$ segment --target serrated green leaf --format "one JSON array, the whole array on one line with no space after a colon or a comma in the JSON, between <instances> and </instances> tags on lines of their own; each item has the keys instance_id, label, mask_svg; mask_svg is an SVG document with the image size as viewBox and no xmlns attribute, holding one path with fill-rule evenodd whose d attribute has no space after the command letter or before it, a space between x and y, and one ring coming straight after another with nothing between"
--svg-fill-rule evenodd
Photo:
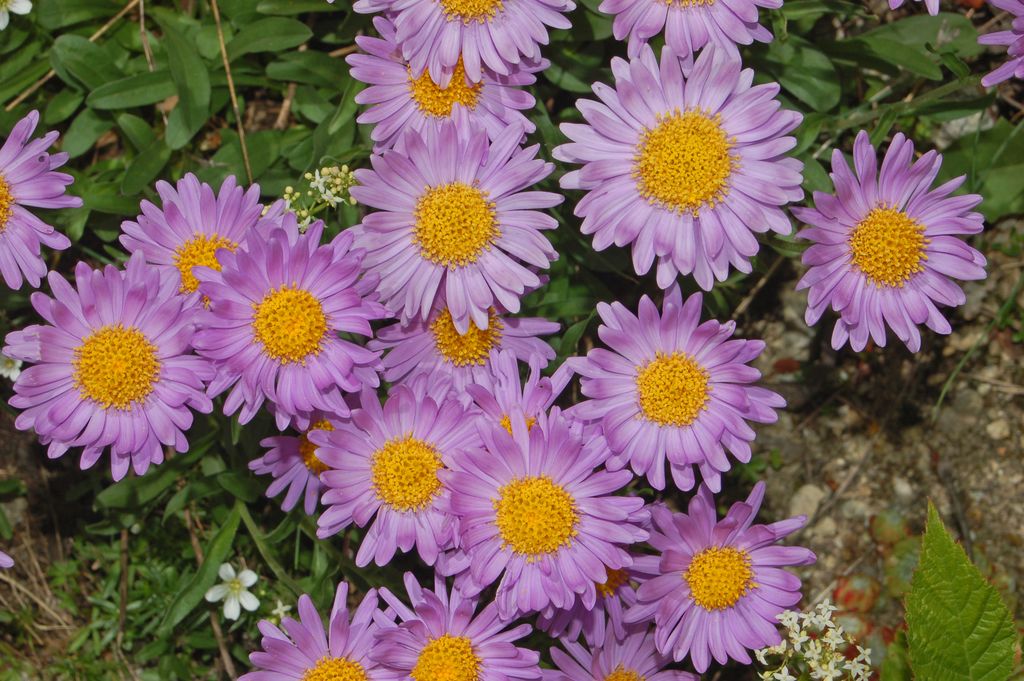
<instances>
[{"instance_id":1,"label":"serrated green leaf","mask_svg":"<svg viewBox=\"0 0 1024 681\"><path fill-rule=\"evenodd\" d=\"M914 576L907 602L908 639L911 663L917 681L1006 681L1013 669L1015 629L1010 612L996 590L970 561L960 546L950 537L933 505L929 503L927 528L923 538L920 564Z\"/></svg>"}]
</instances>

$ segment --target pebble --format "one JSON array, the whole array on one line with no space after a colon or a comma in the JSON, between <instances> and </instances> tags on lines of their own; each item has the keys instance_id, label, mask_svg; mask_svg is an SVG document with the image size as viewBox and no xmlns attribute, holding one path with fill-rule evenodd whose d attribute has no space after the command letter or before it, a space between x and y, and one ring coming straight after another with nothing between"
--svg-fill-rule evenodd
<instances>
[{"instance_id":1,"label":"pebble","mask_svg":"<svg viewBox=\"0 0 1024 681\"><path fill-rule=\"evenodd\" d=\"M1006 418L1001 418L986 424L986 432L991 439L996 440L1002 440L1007 439L1010 435L1010 425Z\"/></svg>"},{"instance_id":2,"label":"pebble","mask_svg":"<svg viewBox=\"0 0 1024 681\"><path fill-rule=\"evenodd\" d=\"M910 501L914 496L914 491L911 485L906 479L899 476L895 476L892 481L893 492L897 498L903 501Z\"/></svg>"},{"instance_id":3,"label":"pebble","mask_svg":"<svg viewBox=\"0 0 1024 681\"><path fill-rule=\"evenodd\" d=\"M813 536L819 540L830 538L836 534L838 528L836 522L830 517L823 518L812 527L810 531Z\"/></svg>"},{"instance_id":4,"label":"pebble","mask_svg":"<svg viewBox=\"0 0 1024 681\"><path fill-rule=\"evenodd\" d=\"M805 484L798 489L790 500L789 515L792 516L803 515L810 517L815 514L821 502L827 494L824 489L812 484Z\"/></svg>"}]
</instances>

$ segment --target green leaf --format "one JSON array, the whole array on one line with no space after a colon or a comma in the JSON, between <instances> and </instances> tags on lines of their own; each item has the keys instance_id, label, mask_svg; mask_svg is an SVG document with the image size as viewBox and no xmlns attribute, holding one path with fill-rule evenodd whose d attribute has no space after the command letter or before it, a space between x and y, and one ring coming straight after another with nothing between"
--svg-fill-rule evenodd
<instances>
[{"instance_id":1,"label":"green leaf","mask_svg":"<svg viewBox=\"0 0 1024 681\"><path fill-rule=\"evenodd\" d=\"M839 102L841 90L840 80L833 64L826 55L801 38L790 36L785 42L773 41L769 46L764 57L765 67L779 82L784 89L817 111L831 110Z\"/></svg>"},{"instance_id":2,"label":"green leaf","mask_svg":"<svg viewBox=\"0 0 1024 681\"><path fill-rule=\"evenodd\" d=\"M176 88L170 72L166 69L152 72L145 72L102 85L93 91L87 98L87 105L97 109L120 109L153 104L160 102L176 94Z\"/></svg>"},{"instance_id":3,"label":"green leaf","mask_svg":"<svg viewBox=\"0 0 1024 681\"><path fill-rule=\"evenodd\" d=\"M125 170L121 185L121 193L127 196L137 195L157 177L169 160L171 155L171 150L163 140L156 140L134 157Z\"/></svg>"},{"instance_id":4,"label":"green leaf","mask_svg":"<svg viewBox=\"0 0 1024 681\"><path fill-rule=\"evenodd\" d=\"M94 90L107 83L121 79L125 76L111 61L107 54L98 46L83 37L67 33L57 38L52 47L50 56L53 67L64 80L63 73L67 73L89 90Z\"/></svg>"},{"instance_id":5,"label":"green leaf","mask_svg":"<svg viewBox=\"0 0 1024 681\"><path fill-rule=\"evenodd\" d=\"M1013 669L1015 629L1011 615L996 589L989 584L947 532L934 506L929 502L927 527L923 538L921 560L912 582L912 588L907 600L907 622L911 665L917 681L1006 681Z\"/></svg>"},{"instance_id":6,"label":"green leaf","mask_svg":"<svg viewBox=\"0 0 1024 681\"><path fill-rule=\"evenodd\" d=\"M34 12L39 22L43 27L51 30L61 28L92 19L112 16L126 4L119 0L40 0L37 8Z\"/></svg>"},{"instance_id":7,"label":"green leaf","mask_svg":"<svg viewBox=\"0 0 1024 681\"><path fill-rule=\"evenodd\" d=\"M170 635L174 627L202 602L205 592L216 582L218 569L230 553L241 519L241 502L236 502L231 512L205 548L203 562L196 574L175 597L158 629L158 636L165 637Z\"/></svg>"},{"instance_id":8,"label":"green leaf","mask_svg":"<svg viewBox=\"0 0 1024 681\"><path fill-rule=\"evenodd\" d=\"M147 122L140 117L133 114L124 113L120 114L116 117L117 123L133 146L139 151L148 148L156 139L156 135Z\"/></svg>"},{"instance_id":9,"label":"green leaf","mask_svg":"<svg viewBox=\"0 0 1024 681\"><path fill-rule=\"evenodd\" d=\"M113 122L90 109L85 109L75 117L63 139L63 150L69 154L72 159L90 150L102 134L113 127Z\"/></svg>"},{"instance_id":10,"label":"green leaf","mask_svg":"<svg viewBox=\"0 0 1024 681\"><path fill-rule=\"evenodd\" d=\"M167 146L173 149L179 149L185 146L205 124L209 116L211 95L211 86L209 74L205 63L196 52L194 46L176 29L169 22L161 21L160 25L164 32L164 45L167 52L170 72L179 97L179 103L171 114L175 125L168 124Z\"/></svg>"},{"instance_id":11,"label":"green leaf","mask_svg":"<svg viewBox=\"0 0 1024 681\"><path fill-rule=\"evenodd\" d=\"M233 61L243 55L255 52L279 52L301 45L312 37L312 31L304 24L298 20L281 17L274 17L256 21L244 27L227 46L229 60Z\"/></svg>"},{"instance_id":12,"label":"green leaf","mask_svg":"<svg viewBox=\"0 0 1024 681\"><path fill-rule=\"evenodd\" d=\"M149 471L144 476L128 477L100 492L96 498L96 504L101 507L115 509L139 509L176 483L184 474L209 448L213 441L213 436L209 435L194 443L187 454L176 456Z\"/></svg>"}]
</instances>

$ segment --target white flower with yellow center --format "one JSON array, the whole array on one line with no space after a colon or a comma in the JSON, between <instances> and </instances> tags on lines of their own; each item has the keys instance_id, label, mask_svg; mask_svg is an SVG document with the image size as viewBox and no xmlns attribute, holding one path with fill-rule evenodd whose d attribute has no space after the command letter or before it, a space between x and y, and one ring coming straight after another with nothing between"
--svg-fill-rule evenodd
<instances>
[{"instance_id":1,"label":"white flower with yellow center","mask_svg":"<svg viewBox=\"0 0 1024 681\"><path fill-rule=\"evenodd\" d=\"M205 600L212 603L224 600L223 613L225 618L231 620L237 620L240 615L241 608L251 612L256 610L259 606L259 600L247 589L254 585L258 579L256 573L248 569L244 569L237 574L234 568L228 563L223 563L218 570L218 575L223 582L210 588L205 595Z\"/></svg>"}]
</instances>

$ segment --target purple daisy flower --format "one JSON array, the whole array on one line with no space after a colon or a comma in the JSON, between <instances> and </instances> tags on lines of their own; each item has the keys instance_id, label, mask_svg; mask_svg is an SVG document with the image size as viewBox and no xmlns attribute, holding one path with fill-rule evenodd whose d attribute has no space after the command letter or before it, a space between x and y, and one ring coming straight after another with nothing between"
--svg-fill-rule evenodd
<instances>
[{"instance_id":1,"label":"purple daisy flower","mask_svg":"<svg viewBox=\"0 0 1024 681\"><path fill-rule=\"evenodd\" d=\"M584 439L556 407L549 414L541 413L530 429L521 413L511 417L512 435L498 424L479 427L484 447L463 450L454 469L442 472L442 480L450 492L449 507L459 522L459 543L466 560L451 561L450 569L469 565L461 582L464 593L474 595L498 580L495 600L500 615L505 619L548 608L570 608L578 597L589 603L595 599L596 583L605 581L608 569L623 569L633 563L625 547L644 540L648 533L640 527L648 515L641 497L612 495L632 480L630 472L597 470L609 454L601 437Z\"/></svg>"},{"instance_id":2,"label":"purple daisy flower","mask_svg":"<svg viewBox=\"0 0 1024 681\"><path fill-rule=\"evenodd\" d=\"M201 183L192 173L188 173L174 186L164 181L157 182L156 188L163 205L162 209L147 200L141 203L141 214L133 221L123 221L120 242L130 253L141 252L147 262L160 268L175 272L180 276L180 291L185 295L195 293L200 283L193 273L193 267L201 266L220 271L221 265L217 257L218 250L235 251L262 218L264 207L259 203L260 189L256 184L243 191L233 175L226 178L217 194L207 183Z\"/></svg>"},{"instance_id":3,"label":"purple daisy flower","mask_svg":"<svg viewBox=\"0 0 1024 681\"><path fill-rule=\"evenodd\" d=\"M120 480L132 466L137 474L144 474L150 465L164 461L164 445L187 452L185 432L193 423L191 409L209 414L213 405L204 392L204 382L213 378L213 369L206 361L192 354L193 315L177 292L177 280L148 267L140 256L133 256L122 271L110 266L98 271L81 262L75 269L75 289L59 274L52 272L47 277L54 297L38 293L32 296L32 307L48 323L9 333L3 352L10 357L36 364L20 373L10 405L23 410L14 423L21 430L34 430L48 447L48 458L58 458L73 447L82 447L81 469L90 468L109 447L113 479Z\"/></svg>"},{"instance_id":4,"label":"purple daisy flower","mask_svg":"<svg viewBox=\"0 0 1024 681\"><path fill-rule=\"evenodd\" d=\"M293 422L293 426L303 431L299 436L279 435L263 439L259 444L270 449L265 455L249 463L249 469L259 475L271 474L274 479L267 489L266 497L274 497L287 488L287 493L281 506L284 511L291 511L304 493L304 510L307 515L313 515L320 495L321 485L318 476L329 468L316 456L317 448L309 439L309 432L320 430L333 431L340 420L315 410L310 416L305 427Z\"/></svg>"},{"instance_id":5,"label":"purple daisy flower","mask_svg":"<svg viewBox=\"0 0 1024 681\"><path fill-rule=\"evenodd\" d=\"M529 362L534 356L542 369L555 355L554 349L539 337L557 332L560 325L541 318L512 317L493 308L488 311L487 327L483 329L471 324L463 334L455 328L451 311L441 302L426 321L416 320L404 325L399 323L382 328L368 345L370 349L386 352L383 357L384 379L391 383L404 383L425 375L450 377L455 391L461 393L471 383L490 384L492 352L500 350L510 353L518 361Z\"/></svg>"},{"instance_id":6,"label":"purple daisy flower","mask_svg":"<svg viewBox=\"0 0 1024 681\"><path fill-rule=\"evenodd\" d=\"M23 280L36 289L47 272L47 267L41 256L41 244L56 250L64 250L70 246L69 239L28 211L25 207L46 208L65 208L82 206L82 199L64 194L73 179L69 174L54 172L67 161L68 153L49 154L47 151L59 137L58 131L50 132L38 139L29 141L39 121L38 111L32 111L17 123L0 149L0 274L8 287L19 290Z\"/></svg>"},{"instance_id":7,"label":"purple daisy flower","mask_svg":"<svg viewBox=\"0 0 1024 681\"><path fill-rule=\"evenodd\" d=\"M411 573L406 573L404 581L412 609L385 588L380 589L381 597L397 615L398 625L381 625L372 655L383 668L382 678L391 681L407 681L411 678L420 681L504 681L540 678L539 656L537 652L518 647L513 644L530 633L531 627L525 623L508 629L508 623L499 617L496 605L492 601L477 613L478 599L465 597L456 589L449 594L443 577L435 576L434 591L422 588Z\"/></svg>"},{"instance_id":8,"label":"purple daisy flower","mask_svg":"<svg viewBox=\"0 0 1024 681\"><path fill-rule=\"evenodd\" d=\"M688 654L697 672L704 673L712 657L721 664L731 658L750 665L747 651L777 644L781 639L775 626L777 615L800 600L801 581L780 567L813 564L816 555L804 547L774 545L780 540L805 525L804 515L767 525L753 525L764 495L765 484L758 482L745 502L734 503L724 518L718 522L714 497L705 485L690 500L687 513L675 513L660 504L651 509L652 528L649 543L660 554L636 559L645 570L659 574L638 587L636 605L626 612L626 621L631 623L654 621L657 650L681 662Z\"/></svg>"},{"instance_id":9,"label":"purple daisy flower","mask_svg":"<svg viewBox=\"0 0 1024 681\"><path fill-rule=\"evenodd\" d=\"M833 151L831 177L836 188L835 196L814 191L814 208L794 208L794 216L811 226L797 235L815 243L803 253L803 263L809 267L796 289L809 289L806 323L814 326L829 306L840 315L832 333L832 347L838 351L848 340L855 351L864 349L870 336L878 346L885 346L887 325L914 353L920 349L921 339L917 325L922 323L937 333L950 334L951 326L936 305L959 306L966 301L965 293L951 279L976 280L985 278L986 258L960 237L983 231L983 216L970 210L983 199L977 194L950 196L964 181L964 175L931 189L942 163L942 156L931 150L914 161L914 144L902 134L895 135L880 165L866 131L859 132L854 145L854 175L840 150Z\"/></svg>"},{"instance_id":10,"label":"purple daisy flower","mask_svg":"<svg viewBox=\"0 0 1024 681\"><path fill-rule=\"evenodd\" d=\"M470 81L475 83L483 80L485 67L500 75L510 75L516 66L526 62L538 62L541 58L540 46L548 43L547 28L569 29L572 23L561 13L573 11L575 4L570 0L359 0L352 5L355 11L362 13L382 12L394 20L395 38L415 78L428 70L436 81L444 83L460 61Z\"/></svg>"},{"instance_id":11,"label":"purple daisy flower","mask_svg":"<svg viewBox=\"0 0 1024 681\"><path fill-rule=\"evenodd\" d=\"M646 627L633 626L621 637L612 637L602 644L590 644L588 649L573 639L562 639L561 644L564 649L551 648L550 653L556 669L545 669L542 674L543 681L700 681L696 675L687 672L665 669L673 663L671 659L656 650L653 638ZM612 627L619 628L622 624L608 623Z\"/></svg>"},{"instance_id":12,"label":"purple daisy flower","mask_svg":"<svg viewBox=\"0 0 1024 681\"><path fill-rule=\"evenodd\" d=\"M14 561L11 556L4 552L0 550L0 568L4 569L8 569L14 566Z\"/></svg>"},{"instance_id":13,"label":"purple daisy flower","mask_svg":"<svg viewBox=\"0 0 1024 681\"><path fill-rule=\"evenodd\" d=\"M914 0L916 1L925 3L928 13L933 16L937 15L940 10L940 5L939 0ZM905 0L889 0L890 9L896 9L900 7L904 4Z\"/></svg>"},{"instance_id":14,"label":"purple daisy flower","mask_svg":"<svg viewBox=\"0 0 1024 681\"><path fill-rule=\"evenodd\" d=\"M539 415L548 409L565 388L572 376L571 370L563 364L550 378L541 376L540 372L548 362L548 358L535 354L528 358L529 372L525 384L521 379L516 355L508 350L492 350L489 357L489 375L476 382L465 387L466 393L480 413L480 417L494 423L499 423L511 434L511 419L513 414L522 414L528 427L532 427Z\"/></svg>"},{"instance_id":15,"label":"purple daisy flower","mask_svg":"<svg viewBox=\"0 0 1024 681\"><path fill-rule=\"evenodd\" d=\"M279 429L284 429L292 417L319 410L345 418L350 412L341 391L356 392L365 384L377 386L377 377L372 368L380 362L377 353L338 337L338 332L372 335L369 321L386 317L386 310L372 299L374 278L359 278L363 250L351 248L354 235L346 230L325 246L320 244L324 224L318 221L300 235L293 216L280 227L269 230L264 238L249 240L246 250L219 250L220 271L205 267L194 268L201 294L210 300L208 309L201 309L195 343L198 352L215 363L219 373L208 389L212 397L230 389L224 408L225 415L239 411L239 423L248 423L267 399L272 403Z\"/></svg>"},{"instance_id":16,"label":"purple daisy flower","mask_svg":"<svg viewBox=\"0 0 1024 681\"><path fill-rule=\"evenodd\" d=\"M406 136L401 147L370 158L373 169L355 170L358 183L350 192L359 202L380 210L365 217L355 242L367 250L364 268L379 275L382 302L401 314L402 324L427 316L442 295L457 329L464 334L472 321L480 330L488 328L490 308L498 307L518 313L522 294L541 285L541 278L529 267L546 268L558 255L541 231L557 227L555 218L539 211L559 204L563 197L554 193L522 190L546 178L554 166L537 158L538 144L520 150L521 130L513 126L492 145L485 130L476 126L458 127L450 121Z\"/></svg>"},{"instance_id":17,"label":"purple daisy flower","mask_svg":"<svg viewBox=\"0 0 1024 681\"><path fill-rule=\"evenodd\" d=\"M609 349L595 348L584 358L572 358L567 363L582 376L581 391L588 398L571 409L573 417L598 422L613 454L608 463L611 469L628 465L657 489L665 489L664 463L667 457L676 487L687 491L695 485L694 465L698 468L704 481L715 491L720 490L720 474L731 468L726 449L740 462L749 462L755 433L746 422L772 423L778 419L774 409L786 406L781 395L750 384L759 379L761 372L747 365L766 347L764 341L730 339L735 329L735 322L700 321L702 296L696 293L684 301L677 286L665 294L661 316L647 295L640 302L637 316L618 303L597 305L603 323L597 333Z\"/></svg>"},{"instance_id":18,"label":"purple daisy flower","mask_svg":"<svg viewBox=\"0 0 1024 681\"><path fill-rule=\"evenodd\" d=\"M321 502L327 507L318 520L318 537L326 538L353 524L360 527L370 524L356 557L356 564L361 567L373 561L378 565L386 565L398 551L407 552L414 548L427 565L433 565L439 553L451 547L454 539L454 523L440 503L445 495L440 476L461 450L479 447L479 439L466 410L449 394L450 383L431 380L392 388L383 406L374 391L367 389L362 392L359 409L353 410L351 419L331 431L314 431L309 438L318 448L317 457L330 468L320 476L325 489Z\"/></svg>"},{"instance_id":19,"label":"purple daisy flower","mask_svg":"<svg viewBox=\"0 0 1024 681\"><path fill-rule=\"evenodd\" d=\"M628 36L628 55L636 56L649 39L665 30L665 42L683 61L688 69L692 64L694 55L708 44L723 49L738 58L737 44L748 45L754 42L770 42L773 37L770 31L759 23L758 8L779 9L783 0L725 0L721 3L710 0L604 0L599 7L600 12L615 15L613 33L616 40L623 40Z\"/></svg>"},{"instance_id":20,"label":"purple daisy flower","mask_svg":"<svg viewBox=\"0 0 1024 681\"><path fill-rule=\"evenodd\" d=\"M260 620L258 627L262 635L261 650L250 654L249 660L257 669L240 676L238 681L308 681L334 679L381 681L386 678L370 656L378 626L374 618L381 619L376 590L370 590L363 598L350 619L346 601L348 593L348 584L342 581L337 588L326 633L320 615L309 596L304 594L299 598L297 608L299 620L288 617L283 618L281 629L266 620Z\"/></svg>"},{"instance_id":21,"label":"purple daisy flower","mask_svg":"<svg viewBox=\"0 0 1024 681\"><path fill-rule=\"evenodd\" d=\"M520 111L534 108L535 98L523 88L537 81L533 74L547 66L547 62L523 63L511 68L508 75L499 75L484 69L480 82L469 82L460 57L444 87L436 83L428 72L413 78L396 40L394 25L384 17L376 17L373 24L382 37L357 36L356 41L365 54L354 54L347 57L352 77L371 86L356 95L356 103L371 106L358 119L359 123L374 125L371 135L378 153L395 145L406 130L421 131L428 127L437 130L442 122L453 119L459 128L474 122L486 130L491 140L496 140L513 124L519 125L527 135L536 128Z\"/></svg>"},{"instance_id":22,"label":"purple daisy flower","mask_svg":"<svg viewBox=\"0 0 1024 681\"><path fill-rule=\"evenodd\" d=\"M991 87L1010 78L1024 79L1024 0L988 0L991 5L1014 16L1010 30L993 32L979 37L978 42L984 45L1006 45L1009 59L1002 65L982 78L981 84L986 87Z\"/></svg>"},{"instance_id":23,"label":"purple daisy flower","mask_svg":"<svg viewBox=\"0 0 1024 681\"><path fill-rule=\"evenodd\" d=\"M602 101L579 100L577 106L589 124L561 124L561 129L573 142L555 148L554 158L584 166L561 177L561 187L589 190L573 211L583 219L582 233L594 235L594 250L631 244L635 272L645 275L657 258L657 283L667 289L679 274L692 275L705 291L727 277L730 265L743 273L752 271L749 259L760 250L754 232L791 233L791 224L780 206L802 198L801 161L783 156L797 141L788 135L803 120L799 113L779 108L777 82L752 86L753 72L722 49L703 49L688 77L683 77L682 66L671 48L665 48L659 65L652 49L645 45L631 62L616 58L611 63L617 87L595 84L594 91Z\"/></svg>"}]
</instances>

